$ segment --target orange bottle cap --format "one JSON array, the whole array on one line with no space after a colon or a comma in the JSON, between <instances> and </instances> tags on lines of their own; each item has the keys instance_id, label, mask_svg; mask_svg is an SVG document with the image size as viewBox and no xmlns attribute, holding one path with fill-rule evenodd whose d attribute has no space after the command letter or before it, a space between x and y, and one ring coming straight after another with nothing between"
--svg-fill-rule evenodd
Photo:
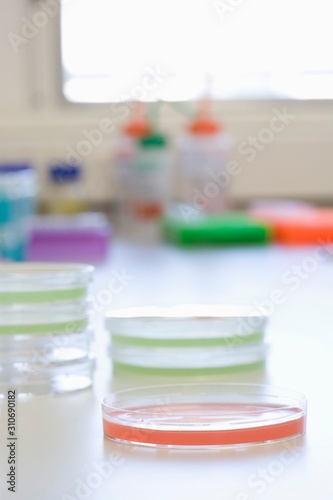
<instances>
[{"instance_id":1,"label":"orange bottle cap","mask_svg":"<svg viewBox=\"0 0 333 500\"><path fill-rule=\"evenodd\" d=\"M214 134L221 130L222 126L212 117L211 110L211 104L209 99L205 98L200 101L198 105L198 114L189 127L189 131L194 134L201 135Z\"/></svg>"},{"instance_id":2,"label":"orange bottle cap","mask_svg":"<svg viewBox=\"0 0 333 500\"><path fill-rule=\"evenodd\" d=\"M124 130L125 134L135 137L142 137L151 133L151 129L149 125L146 121L142 120L134 120L129 123L125 126L123 130Z\"/></svg>"},{"instance_id":3,"label":"orange bottle cap","mask_svg":"<svg viewBox=\"0 0 333 500\"><path fill-rule=\"evenodd\" d=\"M200 117L193 121L189 127L190 132L194 134L202 135L207 134L214 134L218 132L221 128L221 127L218 123L211 119L207 118L200 118Z\"/></svg>"},{"instance_id":4,"label":"orange bottle cap","mask_svg":"<svg viewBox=\"0 0 333 500\"><path fill-rule=\"evenodd\" d=\"M146 117L144 104L141 102L136 102L130 120L127 124L123 129L123 131L126 135L130 135L130 136L139 138L147 135L151 133L151 128L148 122Z\"/></svg>"}]
</instances>

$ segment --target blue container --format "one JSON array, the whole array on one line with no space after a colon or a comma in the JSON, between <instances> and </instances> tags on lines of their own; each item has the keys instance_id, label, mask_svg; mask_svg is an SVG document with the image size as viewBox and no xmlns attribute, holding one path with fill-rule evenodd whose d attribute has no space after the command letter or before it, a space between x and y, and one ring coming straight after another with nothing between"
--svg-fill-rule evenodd
<instances>
[{"instance_id":1,"label":"blue container","mask_svg":"<svg viewBox=\"0 0 333 500\"><path fill-rule=\"evenodd\" d=\"M25 259L25 253L28 229L30 221L36 210L37 184L37 176L36 171L27 164L0 164L0 258L18 261Z\"/></svg>"}]
</instances>

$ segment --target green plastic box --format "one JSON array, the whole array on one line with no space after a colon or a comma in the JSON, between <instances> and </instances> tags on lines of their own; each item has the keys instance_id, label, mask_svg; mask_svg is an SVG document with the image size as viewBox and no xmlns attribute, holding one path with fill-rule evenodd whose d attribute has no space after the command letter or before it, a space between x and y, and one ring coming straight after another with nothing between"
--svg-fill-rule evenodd
<instances>
[{"instance_id":1,"label":"green plastic box","mask_svg":"<svg viewBox=\"0 0 333 500\"><path fill-rule=\"evenodd\" d=\"M186 245L209 244L227 244L231 245L252 244L264 244L270 242L272 235L272 230L269 224L259 221L252 217L240 212L232 212L219 215L211 214L204 214L187 221L180 216L169 215L165 217L162 223L163 234L167 240L177 244Z\"/></svg>"}]
</instances>

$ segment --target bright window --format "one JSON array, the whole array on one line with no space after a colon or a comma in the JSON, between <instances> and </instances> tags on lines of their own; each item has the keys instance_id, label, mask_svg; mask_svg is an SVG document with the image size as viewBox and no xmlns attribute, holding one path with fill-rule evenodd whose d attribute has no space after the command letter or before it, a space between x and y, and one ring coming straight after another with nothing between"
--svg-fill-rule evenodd
<instances>
[{"instance_id":1,"label":"bright window","mask_svg":"<svg viewBox=\"0 0 333 500\"><path fill-rule=\"evenodd\" d=\"M61 20L63 87L65 97L72 102L108 102L132 99L151 101L158 99L176 101L196 98L209 88L212 97L232 99L333 99L333 57L332 0L225 0L63 0Z\"/></svg>"}]
</instances>

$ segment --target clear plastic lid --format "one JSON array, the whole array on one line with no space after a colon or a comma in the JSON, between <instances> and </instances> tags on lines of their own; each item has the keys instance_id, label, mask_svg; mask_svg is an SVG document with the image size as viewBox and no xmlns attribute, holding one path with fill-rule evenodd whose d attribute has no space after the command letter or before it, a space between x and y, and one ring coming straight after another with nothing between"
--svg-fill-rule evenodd
<instances>
[{"instance_id":1,"label":"clear plastic lid","mask_svg":"<svg viewBox=\"0 0 333 500\"><path fill-rule=\"evenodd\" d=\"M257 444L292 438L304 434L306 429L306 416L307 400L303 394L283 389L277 389L269 386L246 384L201 383L194 384L155 386L116 392L105 398L102 402L104 436L120 442L140 445L157 446L166 446L174 448L200 448Z\"/></svg>"},{"instance_id":2,"label":"clear plastic lid","mask_svg":"<svg viewBox=\"0 0 333 500\"><path fill-rule=\"evenodd\" d=\"M243 306L194 304L185 304L172 307L143 307L115 310L107 314L107 326L115 342L120 344L162 347L193 346L193 341L203 346L245 344L262 340L268 317L266 313L258 308Z\"/></svg>"},{"instance_id":3,"label":"clear plastic lid","mask_svg":"<svg viewBox=\"0 0 333 500\"><path fill-rule=\"evenodd\" d=\"M92 384L95 365L95 361L92 355L79 359L73 360L73 359L50 363L43 359L42 357L36 360L30 360L30 363L17 361L13 363L11 369L7 369L0 371L0 397L6 397L8 391L8 387L14 387L19 397L39 395L59 394L82 390L89 388Z\"/></svg>"},{"instance_id":4,"label":"clear plastic lid","mask_svg":"<svg viewBox=\"0 0 333 500\"><path fill-rule=\"evenodd\" d=\"M23 303L33 303L70 300L78 300L84 298L86 294L87 285L92 278L94 268L88 265L74 264L44 263L19 263L15 264L0 264L0 305L4 304Z\"/></svg>"},{"instance_id":5,"label":"clear plastic lid","mask_svg":"<svg viewBox=\"0 0 333 500\"><path fill-rule=\"evenodd\" d=\"M77 302L34 304L13 306L4 305L0 305L0 335L33 334L39 334L63 332L69 333L82 330L88 326L92 315L88 302L84 301L75 301Z\"/></svg>"},{"instance_id":6,"label":"clear plastic lid","mask_svg":"<svg viewBox=\"0 0 333 500\"><path fill-rule=\"evenodd\" d=\"M238 371L242 369L249 369L262 368L267 355L268 345L263 342L245 346L201 347L194 347L176 348L172 347L154 348L125 346L114 344L112 346L112 352L113 366L117 372L136 373L138 374L170 376L176 375L185 376L205 376L221 374L228 372Z\"/></svg>"}]
</instances>

